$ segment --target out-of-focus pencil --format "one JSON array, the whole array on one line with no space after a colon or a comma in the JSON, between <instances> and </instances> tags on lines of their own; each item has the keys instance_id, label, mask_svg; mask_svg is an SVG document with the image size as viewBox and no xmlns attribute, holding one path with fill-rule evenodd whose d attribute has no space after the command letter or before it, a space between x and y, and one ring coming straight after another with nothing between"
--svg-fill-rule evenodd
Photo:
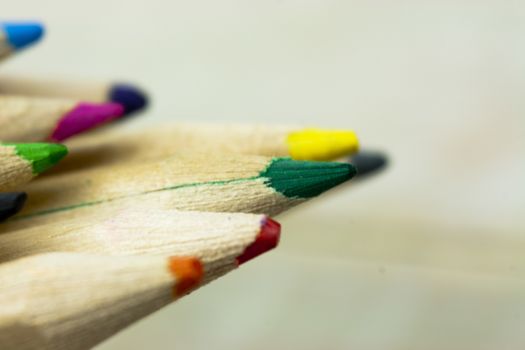
<instances>
[{"instance_id":1,"label":"out-of-focus pencil","mask_svg":"<svg viewBox=\"0 0 525 350\"><path fill-rule=\"evenodd\" d=\"M160 159L175 153L189 151L196 152L246 154L267 156L288 157L298 160L313 160L326 161L353 154L358 150L358 139L352 130L340 130L262 125L192 124L175 124L133 132L123 132L115 130L108 130L91 135L84 135L67 143L71 150L71 155L54 173L65 171L73 171L90 167L100 167L115 163L136 162L151 159Z\"/></svg>"},{"instance_id":2,"label":"out-of-focus pencil","mask_svg":"<svg viewBox=\"0 0 525 350\"><path fill-rule=\"evenodd\" d=\"M16 51L18 51L38 41L43 36L44 30L43 26L39 23L35 22L17 22L13 21L11 22L0 22L0 59L4 58Z\"/></svg>"},{"instance_id":3,"label":"out-of-focus pencil","mask_svg":"<svg viewBox=\"0 0 525 350\"><path fill-rule=\"evenodd\" d=\"M25 229L3 231L0 235L0 262L37 254L55 251L117 255L185 255L205 258L208 251L220 245L223 240L236 235L239 246L245 246L246 242L253 242L252 253L269 249L277 244L276 237L272 232L279 229L279 224L266 216L257 214L231 213L188 212L162 208L154 200L145 202L133 202L131 206L116 205L111 202L92 207L84 207L80 216L68 218L57 212L53 221L43 225L33 222L31 226ZM241 260L250 258L247 254Z\"/></svg>"},{"instance_id":4,"label":"out-of-focus pencil","mask_svg":"<svg viewBox=\"0 0 525 350\"><path fill-rule=\"evenodd\" d=\"M274 215L318 195L327 190L352 178L355 174L355 168L348 163L297 161L286 158L274 158L255 156L225 155L186 155L171 157L161 161L147 162L135 165L119 164L102 168L46 177L27 185L24 189L29 195L28 201L20 215L30 215L43 214L56 211L73 210L79 207L125 198L133 198L139 202L142 196L149 195L155 196L160 201L165 201L168 207L172 209L223 212L240 212L263 213Z\"/></svg>"},{"instance_id":5,"label":"out-of-focus pencil","mask_svg":"<svg viewBox=\"0 0 525 350\"><path fill-rule=\"evenodd\" d=\"M10 73L12 74L0 74L0 94L20 95L38 97L68 98L76 100L95 102L105 102L109 101L121 104L124 108L124 115L126 116L143 109L148 105L148 98L145 92L137 86L129 83L118 83L60 80L52 78L37 77Z\"/></svg>"},{"instance_id":6,"label":"out-of-focus pencil","mask_svg":"<svg viewBox=\"0 0 525 350\"><path fill-rule=\"evenodd\" d=\"M123 107L116 103L96 103L78 102L74 100L63 99L41 98L11 95L0 95L0 141L28 142L48 140L53 141L61 141L80 133L98 126L122 115Z\"/></svg>"},{"instance_id":7,"label":"out-of-focus pencil","mask_svg":"<svg viewBox=\"0 0 525 350\"><path fill-rule=\"evenodd\" d=\"M8 192L4 193L0 193L0 222L1 222L14 215L20 211L24 204L27 198L27 194L23 192Z\"/></svg>"},{"instance_id":8,"label":"out-of-focus pencil","mask_svg":"<svg viewBox=\"0 0 525 350\"><path fill-rule=\"evenodd\" d=\"M7 143L0 143L0 191L8 190L20 185L28 182L34 177L47 170L61 160L67 153L67 149L64 145L49 143L15 143L11 144Z\"/></svg>"},{"instance_id":9,"label":"out-of-focus pencil","mask_svg":"<svg viewBox=\"0 0 525 350\"><path fill-rule=\"evenodd\" d=\"M2 311L0 318L0 349L85 349L90 348L134 322L166 305L201 285L227 273L246 261L243 257L247 252L252 257L251 247L256 244L257 237L239 242L238 235L225 235L221 241L207 247L205 252L200 252L202 259L176 256L169 258L158 256L105 256L76 253L52 253L28 257L0 265L0 307ZM279 235L278 227L267 233L277 243ZM260 255L266 251L257 251Z\"/></svg>"},{"instance_id":10,"label":"out-of-focus pencil","mask_svg":"<svg viewBox=\"0 0 525 350\"><path fill-rule=\"evenodd\" d=\"M386 167L388 163L388 159L385 154L377 151L363 150L358 153L349 159L350 163L354 165L357 171L356 178L360 180L371 175L375 174Z\"/></svg>"}]
</instances>

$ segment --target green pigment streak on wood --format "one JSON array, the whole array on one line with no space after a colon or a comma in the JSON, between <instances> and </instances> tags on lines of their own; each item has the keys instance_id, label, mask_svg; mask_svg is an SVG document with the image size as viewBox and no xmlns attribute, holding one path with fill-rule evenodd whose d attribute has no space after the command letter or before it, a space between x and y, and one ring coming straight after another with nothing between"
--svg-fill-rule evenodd
<instances>
[{"instance_id":1,"label":"green pigment streak on wood","mask_svg":"<svg viewBox=\"0 0 525 350\"><path fill-rule=\"evenodd\" d=\"M185 184L166 187L134 194L116 197L108 199L82 203L69 206L45 210L30 214L18 216L17 219L23 219L57 212L66 211L113 201L118 199L129 198L159 192L175 190L189 187L223 185L234 184L252 181L260 179L264 179L264 185L270 187L281 194L289 198L308 198L316 196L327 190L352 178L356 173L355 167L348 163L301 161L297 161L286 158L274 158L264 170L256 176L247 178L239 179Z\"/></svg>"}]
</instances>

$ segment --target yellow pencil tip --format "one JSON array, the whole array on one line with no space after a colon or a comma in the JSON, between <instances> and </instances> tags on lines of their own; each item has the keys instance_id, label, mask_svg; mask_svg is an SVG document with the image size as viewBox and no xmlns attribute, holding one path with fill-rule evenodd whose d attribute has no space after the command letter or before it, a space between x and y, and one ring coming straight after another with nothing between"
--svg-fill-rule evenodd
<instances>
[{"instance_id":1,"label":"yellow pencil tip","mask_svg":"<svg viewBox=\"0 0 525 350\"><path fill-rule=\"evenodd\" d=\"M293 132L288 135L287 142L290 154L293 159L300 160L309 160L326 161L353 154L357 152L359 147L358 139L356 135L353 131L343 130L326 130L313 128L309 128Z\"/></svg>"}]
</instances>

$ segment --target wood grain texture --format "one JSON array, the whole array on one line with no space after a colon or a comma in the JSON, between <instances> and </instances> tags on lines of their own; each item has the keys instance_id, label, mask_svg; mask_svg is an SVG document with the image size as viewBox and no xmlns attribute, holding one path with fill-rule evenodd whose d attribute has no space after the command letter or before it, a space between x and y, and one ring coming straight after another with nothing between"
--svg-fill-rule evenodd
<instances>
[{"instance_id":1,"label":"wood grain texture","mask_svg":"<svg viewBox=\"0 0 525 350\"><path fill-rule=\"evenodd\" d=\"M216 255L239 255L244 247L255 239L266 217L262 215L234 213L183 212L160 207L157 201L131 203L131 206L122 206L118 201L80 209L80 217L69 218L61 213L53 214L55 219L45 225L34 221L25 228L17 229L13 225L0 233L0 258L1 262L36 254L57 251L101 254L106 255L175 255L196 256L206 263L211 262ZM224 241L231 241L227 246ZM233 250L228 252L223 249Z\"/></svg>"},{"instance_id":2,"label":"wood grain texture","mask_svg":"<svg viewBox=\"0 0 525 350\"><path fill-rule=\"evenodd\" d=\"M258 178L259 174L271 163L271 158L255 156L235 156L223 155L211 156L194 154L171 157L165 160L133 165L125 164L117 164L99 169L86 170L72 174L63 174L44 178L25 187L29 200L20 215L29 215L42 214L58 210L67 210L74 211L78 207L116 200L143 201L145 197L154 198L168 208L183 210L264 213L271 215L277 214L305 200L286 197L268 185L266 178Z\"/></svg>"},{"instance_id":3,"label":"wood grain texture","mask_svg":"<svg viewBox=\"0 0 525 350\"><path fill-rule=\"evenodd\" d=\"M0 347L4 349L88 349L135 321L173 301L173 288L178 279L171 273L166 257L143 256L139 257L111 257L80 254L55 253L26 258L0 266L0 282L3 287L0 293L0 304L3 312L0 318Z\"/></svg>"},{"instance_id":4,"label":"wood grain texture","mask_svg":"<svg viewBox=\"0 0 525 350\"><path fill-rule=\"evenodd\" d=\"M6 191L28 182L35 176L32 165L30 162L22 158L18 155L14 146L0 145L0 191Z\"/></svg>"},{"instance_id":5,"label":"wood grain texture","mask_svg":"<svg viewBox=\"0 0 525 350\"><path fill-rule=\"evenodd\" d=\"M44 140L50 136L61 118L76 105L76 101L64 99L54 99L29 97L10 95L0 95L0 141L21 141L28 142Z\"/></svg>"},{"instance_id":6,"label":"wood grain texture","mask_svg":"<svg viewBox=\"0 0 525 350\"><path fill-rule=\"evenodd\" d=\"M53 170L54 174L67 171L71 172L88 168L101 167L117 163L132 162L157 159L161 159L171 155L183 152L204 152L214 154L226 153L267 156L290 156L286 140L287 134L295 128L291 126L277 126L226 124L205 124L181 123L154 127L136 132L123 131L113 128L99 132L80 136L68 142L71 154L60 166Z\"/></svg>"}]
</instances>

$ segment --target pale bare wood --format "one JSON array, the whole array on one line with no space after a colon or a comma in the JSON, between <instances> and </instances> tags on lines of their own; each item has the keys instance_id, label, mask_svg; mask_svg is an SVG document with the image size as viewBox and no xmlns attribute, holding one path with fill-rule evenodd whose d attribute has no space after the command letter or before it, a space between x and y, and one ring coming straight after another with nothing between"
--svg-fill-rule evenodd
<instances>
[{"instance_id":1,"label":"pale bare wood","mask_svg":"<svg viewBox=\"0 0 525 350\"><path fill-rule=\"evenodd\" d=\"M27 183L35 176L33 173L33 168L30 162L21 158L17 153L15 146L0 145L0 191L4 191L12 189L19 185Z\"/></svg>"},{"instance_id":2,"label":"pale bare wood","mask_svg":"<svg viewBox=\"0 0 525 350\"><path fill-rule=\"evenodd\" d=\"M0 76L0 94L19 95L39 97L44 97L67 98L78 100L96 102L104 102L107 100L110 84L99 82L91 82L83 80L82 82L74 82L58 79L55 77L37 77L26 75L22 73L13 74L3 73Z\"/></svg>"},{"instance_id":3,"label":"pale bare wood","mask_svg":"<svg viewBox=\"0 0 525 350\"><path fill-rule=\"evenodd\" d=\"M44 140L50 136L61 118L76 105L75 100L28 97L12 95L0 95L0 141L23 141L28 142Z\"/></svg>"},{"instance_id":4,"label":"pale bare wood","mask_svg":"<svg viewBox=\"0 0 525 350\"><path fill-rule=\"evenodd\" d=\"M230 241L228 248L238 251L254 240L266 219L265 215L234 213L185 212L161 208L156 201L146 201L123 207L117 202L104 203L94 207L83 207L81 215L74 218L65 218L58 213L54 220L45 224L34 223L27 229L9 229L0 234L0 262L35 254L55 251L104 254L111 255L137 255L141 254L156 255L179 255L196 256L206 263L211 263L217 253L226 254L219 248L224 246L224 241ZM234 236L237 243L233 244Z\"/></svg>"},{"instance_id":5,"label":"pale bare wood","mask_svg":"<svg viewBox=\"0 0 525 350\"><path fill-rule=\"evenodd\" d=\"M148 162L131 166L127 164L117 164L99 169L90 169L79 172L48 177L40 181L29 184L24 188L29 197L21 215L32 215L59 209L74 211L76 206L90 205L108 201L126 198L133 201L143 201L145 196L150 196L172 209L222 212L239 212L262 213L273 215L304 201L300 199L290 199L266 185L266 179L257 177L271 162L271 158L255 156L223 155L210 156L193 154L186 154L172 157L165 160Z\"/></svg>"},{"instance_id":6,"label":"pale bare wood","mask_svg":"<svg viewBox=\"0 0 525 350\"><path fill-rule=\"evenodd\" d=\"M239 124L183 123L151 127L146 130L134 131L121 131L117 128L113 128L80 136L66 142L71 153L61 164L54 168L50 174L54 174L110 165L115 163L134 162L164 158L171 155L187 151L217 154L224 153L270 156L290 156L289 150L286 139L289 133L301 128L290 126L245 125Z\"/></svg>"},{"instance_id":7,"label":"pale bare wood","mask_svg":"<svg viewBox=\"0 0 525 350\"><path fill-rule=\"evenodd\" d=\"M2 311L0 318L0 349L88 349L139 319L174 301L173 288L177 282L169 268L169 260L160 256L131 256L123 257L91 255L72 253L52 253L24 258L0 265L0 307ZM206 281L210 281L237 267L236 259L239 249L225 249L230 243L239 246L233 236L231 241L225 242L205 266Z\"/></svg>"}]
</instances>

